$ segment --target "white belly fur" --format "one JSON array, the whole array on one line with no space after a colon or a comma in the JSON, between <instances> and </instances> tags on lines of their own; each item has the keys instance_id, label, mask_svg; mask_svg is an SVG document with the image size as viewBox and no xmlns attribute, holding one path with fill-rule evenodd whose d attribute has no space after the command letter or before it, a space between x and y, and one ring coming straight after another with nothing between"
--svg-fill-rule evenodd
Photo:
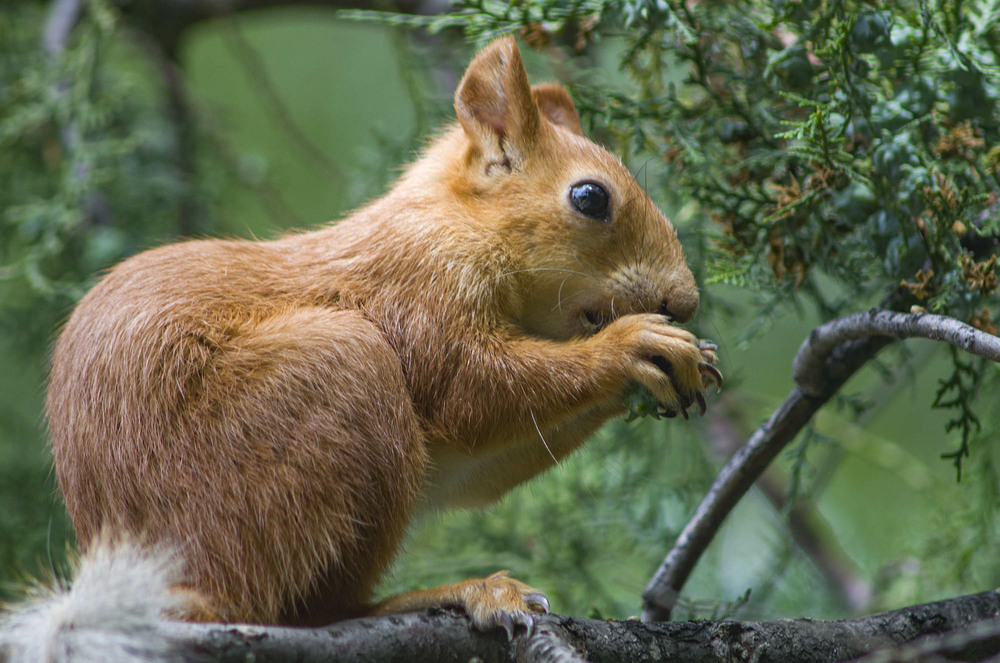
<instances>
[{"instance_id":1,"label":"white belly fur","mask_svg":"<svg viewBox=\"0 0 1000 663\"><path fill-rule=\"evenodd\" d=\"M431 450L431 465L425 482L421 511L429 511L445 507L475 507L487 505L495 501L513 487L548 469L577 448L608 418L606 412L591 412L578 416L560 426L532 434L528 437L507 442L486 452L466 451L439 446Z\"/></svg>"}]
</instances>

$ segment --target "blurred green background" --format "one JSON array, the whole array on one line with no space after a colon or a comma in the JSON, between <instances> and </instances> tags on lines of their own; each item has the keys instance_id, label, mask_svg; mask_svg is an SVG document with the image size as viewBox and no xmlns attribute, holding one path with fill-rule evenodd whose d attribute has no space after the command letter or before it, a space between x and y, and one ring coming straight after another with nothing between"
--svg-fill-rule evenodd
<instances>
[{"instance_id":1,"label":"blurred green background","mask_svg":"<svg viewBox=\"0 0 1000 663\"><path fill-rule=\"evenodd\" d=\"M792 539L785 514L755 491L734 511L689 583L679 616L837 617L992 588L999 583L994 515L981 505L996 504L993 449L980 449L959 483L952 465L938 457L956 444L945 428L947 415L930 409L938 379L946 375L942 350L927 342L911 342L901 370L867 370L843 391L875 403L858 422L848 407L824 409L805 445L795 441L771 471L777 486L785 491L794 464L801 468L800 505L816 520L822 548L845 570L848 581L830 582L816 556L805 553ZM311 227L339 217L382 191L432 128L448 117L451 89L472 51L456 43L431 41L391 28L338 20L325 11L285 10L202 24L186 37L180 59L187 92L198 119L196 141L217 141L210 149L200 150L193 183L212 235L270 238L289 227ZM769 416L791 388L791 357L818 318L810 311L783 310L771 320L719 314L726 302L737 306L747 295L730 285L705 287L708 304L694 325L699 334L718 343L727 386L702 420L611 422L584 451L488 510L434 515L418 524L382 591L387 593L505 569L548 593L555 612L623 618L638 612L641 590L728 455L720 440L734 435L742 441ZM54 291L39 299L23 278L7 278L0 285L0 531L0 589L9 597L21 580L63 567L72 538L50 471L42 414L47 350L75 295ZM163 102L157 61L124 30L116 30L100 46L123 96L142 115ZM120 238L109 254L124 254L175 239L167 188L160 213L132 218L141 246ZM627 90L614 65L615 39L606 39L588 66L592 84ZM4 19L10 30L40 29L45 7L38 4ZM549 53L528 53L532 80L550 79L561 72ZM46 192L20 192L13 176L5 175L5 213ZM683 230L691 215L681 200L659 200ZM0 41L6 68L33 65L14 58L15 40ZM654 161L628 164L651 180L660 174ZM153 144L165 127L154 117L146 129ZM899 349L886 352L886 366L900 364ZM744 331L758 324L766 330L743 342ZM845 582L855 589L858 601L844 601ZM17 242L8 236L7 262ZM748 602L731 606L749 590Z\"/></svg>"}]
</instances>

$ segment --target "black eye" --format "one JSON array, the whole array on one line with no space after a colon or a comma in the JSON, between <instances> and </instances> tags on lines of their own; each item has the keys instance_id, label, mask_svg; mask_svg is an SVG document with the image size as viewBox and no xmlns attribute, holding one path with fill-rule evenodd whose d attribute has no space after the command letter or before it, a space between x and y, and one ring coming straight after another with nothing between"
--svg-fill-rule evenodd
<instances>
[{"instance_id":1,"label":"black eye","mask_svg":"<svg viewBox=\"0 0 1000 663\"><path fill-rule=\"evenodd\" d=\"M583 182L572 186L570 190L570 199L574 208L582 214L596 220L609 221L609 194L601 185L591 182Z\"/></svg>"}]
</instances>

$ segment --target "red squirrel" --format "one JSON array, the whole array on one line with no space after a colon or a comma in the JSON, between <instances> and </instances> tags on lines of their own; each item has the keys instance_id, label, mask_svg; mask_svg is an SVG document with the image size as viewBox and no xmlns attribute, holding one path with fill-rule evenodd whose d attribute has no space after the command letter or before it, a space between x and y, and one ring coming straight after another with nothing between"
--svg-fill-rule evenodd
<instances>
[{"instance_id":1,"label":"red squirrel","mask_svg":"<svg viewBox=\"0 0 1000 663\"><path fill-rule=\"evenodd\" d=\"M164 246L132 257L111 270L80 302L57 339L47 397L47 415L58 482L85 556L102 541L128 540L176 549L185 578L172 591L188 598L179 615L185 619L300 625L442 605L463 608L480 629L531 623L529 614L549 608L542 593L502 573L375 602L373 592L416 513L443 507L486 505L576 450L605 420L624 412L624 393L635 382L649 390L669 415L704 406L704 389L721 383L714 348L674 324L692 319L700 296L674 229L617 158L586 138L568 91L555 84L530 86L514 39L493 41L473 59L455 93L456 122L442 131L385 195L332 225L270 241L203 239Z\"/></svg>"}]
</instances>

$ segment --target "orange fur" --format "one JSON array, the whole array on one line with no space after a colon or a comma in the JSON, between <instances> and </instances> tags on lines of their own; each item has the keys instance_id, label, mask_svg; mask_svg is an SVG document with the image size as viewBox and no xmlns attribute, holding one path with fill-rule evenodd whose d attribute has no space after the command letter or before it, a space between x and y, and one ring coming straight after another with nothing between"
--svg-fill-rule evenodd
<instances>
[{"instance_id":1,"label":"orange fur","mask_svg":"<svg viewBox=\"0 0 1000 663\"><path fill-rule=\"evenodd\" d=\"M491 43L471 64L456 93L457 124L445 130L385 196L332 226L267 242L200 240L163 247L133 257L115 268L82 300L61 334L54 353L47 408L58 481L83 548L105 532L179 547L192 586L210 605L191 615L237 621L312 624L368 613L459 601L482 626L496 625L495 612L539 609L523 597L535 591L502 575L372 605L372 589L393 557L410 519L419 509L485 504L571 453L606 419L622 411L623 392L630 382L644 383L669 408L685 407L709 383L702 370L715 356L663 316L687 321L697 309L698 292L673 229L617 159L585 138L567 91L551 84L530 88L513 39ZM569 188L582 180L601 182L612 201L608 223L588 218L570 206ZM486 607L470 587L498 582L515 597ZM652 363L654 356L670 362L669 374Z\"/></svg>"}]
</instances>

